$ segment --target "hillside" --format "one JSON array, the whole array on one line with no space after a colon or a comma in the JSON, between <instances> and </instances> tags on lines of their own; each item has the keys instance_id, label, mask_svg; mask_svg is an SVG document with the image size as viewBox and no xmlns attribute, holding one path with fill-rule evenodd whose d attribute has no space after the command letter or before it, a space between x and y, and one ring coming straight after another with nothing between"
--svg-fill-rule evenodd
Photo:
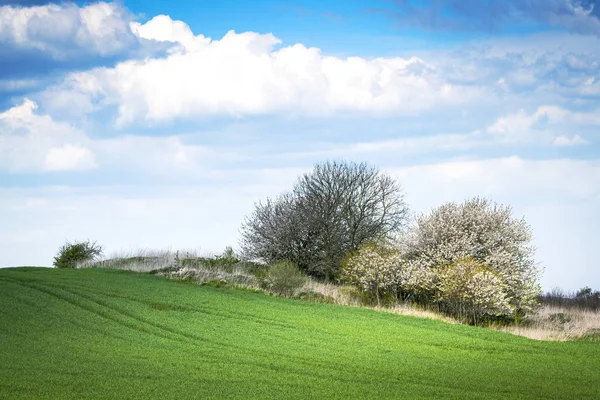
<instances>
[{"instance_id":1,"label":"hillside","mask_svg":"<svg viewBox=\"0 0 600 400\"><path fill-rule=\"evenodd\" d=\"M241 290L206 287L172 281L149 275L102 269L66 270L35 268L0 269L0 398L74 398L174 398L540 398L600 398L600 342L542 342L484 329L367 310L289 300Z\"/></svg>"}]
</instances>

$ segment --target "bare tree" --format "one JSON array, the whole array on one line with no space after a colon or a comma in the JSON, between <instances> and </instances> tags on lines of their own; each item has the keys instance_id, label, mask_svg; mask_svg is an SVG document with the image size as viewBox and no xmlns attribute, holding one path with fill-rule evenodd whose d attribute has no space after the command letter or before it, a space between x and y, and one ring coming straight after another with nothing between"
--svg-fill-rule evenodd
<instances>
[{"instance_id":1,"label":"bare tree","mask_svg":"<svg viewBox=\"0 0 600 400\"><path fill-rule=\"evenodd\" d=\"M296 262L302 270L313 276L330 280L338 277L342 260L348 253L357 249L365 243L398 233L406 223L408 211L400 187L391 177L364 163L344 162L324 162L316 165L312 171L301 176L291 192L276 199L257 204L254 213L242 224L242 250L247 257L258 258L268 262L285 259Z\"/></svg>"}]
</instances>

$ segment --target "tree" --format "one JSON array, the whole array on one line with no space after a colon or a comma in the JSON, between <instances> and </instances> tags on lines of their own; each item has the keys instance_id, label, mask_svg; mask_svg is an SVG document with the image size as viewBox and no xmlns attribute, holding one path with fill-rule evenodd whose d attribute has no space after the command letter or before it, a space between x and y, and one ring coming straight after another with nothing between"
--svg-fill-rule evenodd
<instances>
[{"instance_id":1,"label":"tree","mask_svg":"<svg viewBox=\"0 0 600 400\"><path fill-rule=\"evenodd\" d=\"M95 242L91 242L89 240L82 242L75 242L73 243L67 242L60 248L58 253L54 260L53 265L57 268L76 268L78 264L89 261L91 261L98 257L102 254L102 247Z\"/></svg>"},{"instance_id":2,"label":"tree","mask_svg":"<svg viewBox=\"0 0 600 400\"><path fill-rule=\"evenodd\" d=\"M419 218L403 241L405 256L425 268L440 268L451 264L461 259L469 258L490 269L503 284L506 296L516 316L522 316L533 310L537 305L537 296L542 293L538 282L540 271L533 260L534 250L530 243L532 236L530 228L523 219L513 219L511 208L495 204L486 199L474 198L461 204L448 203Z\"/></svg>"},{"instance_id":3,"label":"tree","mask_svg":"<svg viewBox=\"0 0 600 400\"><path fill-rule=\"evenodd\" d=\"M400 187L391 177L364 163L344 162L327 162L317 164L312 171L300 177L291 192L257 204L253 214L244 221L241 230L242 239L241 243L242 253L248 258L254 258L269 262L287 259L294 262L309 275L330 280L335 279L339 276L341 262L345 256L365 243L398 233L405 225L408 212Z\"/></svg>"}]
</instances>

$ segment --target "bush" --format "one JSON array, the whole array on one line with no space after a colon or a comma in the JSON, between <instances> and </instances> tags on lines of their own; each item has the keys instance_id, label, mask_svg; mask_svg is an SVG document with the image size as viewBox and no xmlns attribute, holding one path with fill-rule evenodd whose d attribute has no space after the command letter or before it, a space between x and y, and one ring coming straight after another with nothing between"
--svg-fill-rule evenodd
<instances>
[{"instance_id":1,"label":"bush","mask_svg":"<svg viewBox=\"0 0 600 400\"><path fill-rule=\"evenodd\" d=\"M435 274L433 270L419 267L418 263L410 262L404 257L399 249L385 243L369 243L347 256L342 265L342 279L360 289L362 293L375 298L380 306L381 300L387 298L393 301L402 300L417 300L422 301L431 298L435 282Z\"/></svg>"},{"instance_id":2,"label":"bush","mask_svg":"<svg viewBox=\"0 0 600 400\"><path fill-rule=\"evenodd\" d=\"M66 242L59 250L58 254L55 256L53 265L57 268L76 268L79 263L88 262L94 260L102 254L102 248L95 242L91 242L88 240L83 242L73 242L75 243Z\"/></svg>"},{"instance_id":3,"label":"bush","mask_svg":"<svg viewBox=\"0 0 600 400\"><path fill-rule=\"evenodd\" d=\"M290 297L294 296L294 293L303 286L306 280L300 271L297 265L289 261L281 261L272 265L266 273L262 282L261 286L273 293L281 296Z\"/></svg>"},{"instance_id":4,"label":"bush","mask_svg":"<svg viewBox=\"0 0 600 400\"><path fill-rule=\"evenodd\" d=\"M390 296L396 297L399 287L400 266L403 262L399 251L392 248L374 243L369 243L352 253L343 261L341 270L343 280L356 286L365 294L372 295L376 298L378 307L380 306L382 297Z\"/></svg>"},{"instance_id":5,"label":"bush","mask_svg":"<svg viewBox=\"0 0 600 400\"><path fill-rule=\"evenodd\" d=\"M472 324L478 324L486 317L499 317L512 314L513 310L508 301L505 285L497 273L472 259L467 258L458 260L450 265L438 268L438 280L436 298L440 310Z\"/></svg>"},{"instance_id":6,"label":"bush","mask_svg":"<svg viewBox=\"0 0 600 400\"><path fill-rule=\"evenodd\" d=\"M449 265L463 258L469 258L485 266L495 273L505 289L505 293L513 310L513 316L519 318L533 312L538 304L537 298L541 293L539 278L540 272L533 259L534 249L530 244L532 237L531 229L524 220L512 218L510 207L498 205L486 199L474 198L461 204L449 203L435 209L429 214L418 218L416 224L404 240L403 244L407 260L417 263L419 267L433 269Z\"/></svg>"}]
</instances>

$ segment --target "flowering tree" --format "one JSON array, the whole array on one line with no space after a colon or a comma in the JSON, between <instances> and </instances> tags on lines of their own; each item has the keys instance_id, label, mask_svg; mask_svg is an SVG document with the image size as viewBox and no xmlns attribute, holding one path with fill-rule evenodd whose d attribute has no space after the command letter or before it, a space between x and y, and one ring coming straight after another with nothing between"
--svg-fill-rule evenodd
<instances>
[{"instance_id":1,"label":"flowering tree","mask_svg":"<svg viewBox=\"0 0 600 400\"><path fill-rule=\"evenodd\" d=\"M469 258L488 268L501 285L515 316L522 316L532 311L537 305L537 296L542 293L538 282L540 273L533 259L534 249L530 243L532 236L530 228L523 219L512 219L510 207L500 206L486 199L475 198L460 204L448 203L417 219L416 224L404 241L403 246L407 259L418 264L420 268L434 269L449 265L461 259ZM480 276L488 280L493 278L484 274Z\"/></svg>"}]
</instances>

